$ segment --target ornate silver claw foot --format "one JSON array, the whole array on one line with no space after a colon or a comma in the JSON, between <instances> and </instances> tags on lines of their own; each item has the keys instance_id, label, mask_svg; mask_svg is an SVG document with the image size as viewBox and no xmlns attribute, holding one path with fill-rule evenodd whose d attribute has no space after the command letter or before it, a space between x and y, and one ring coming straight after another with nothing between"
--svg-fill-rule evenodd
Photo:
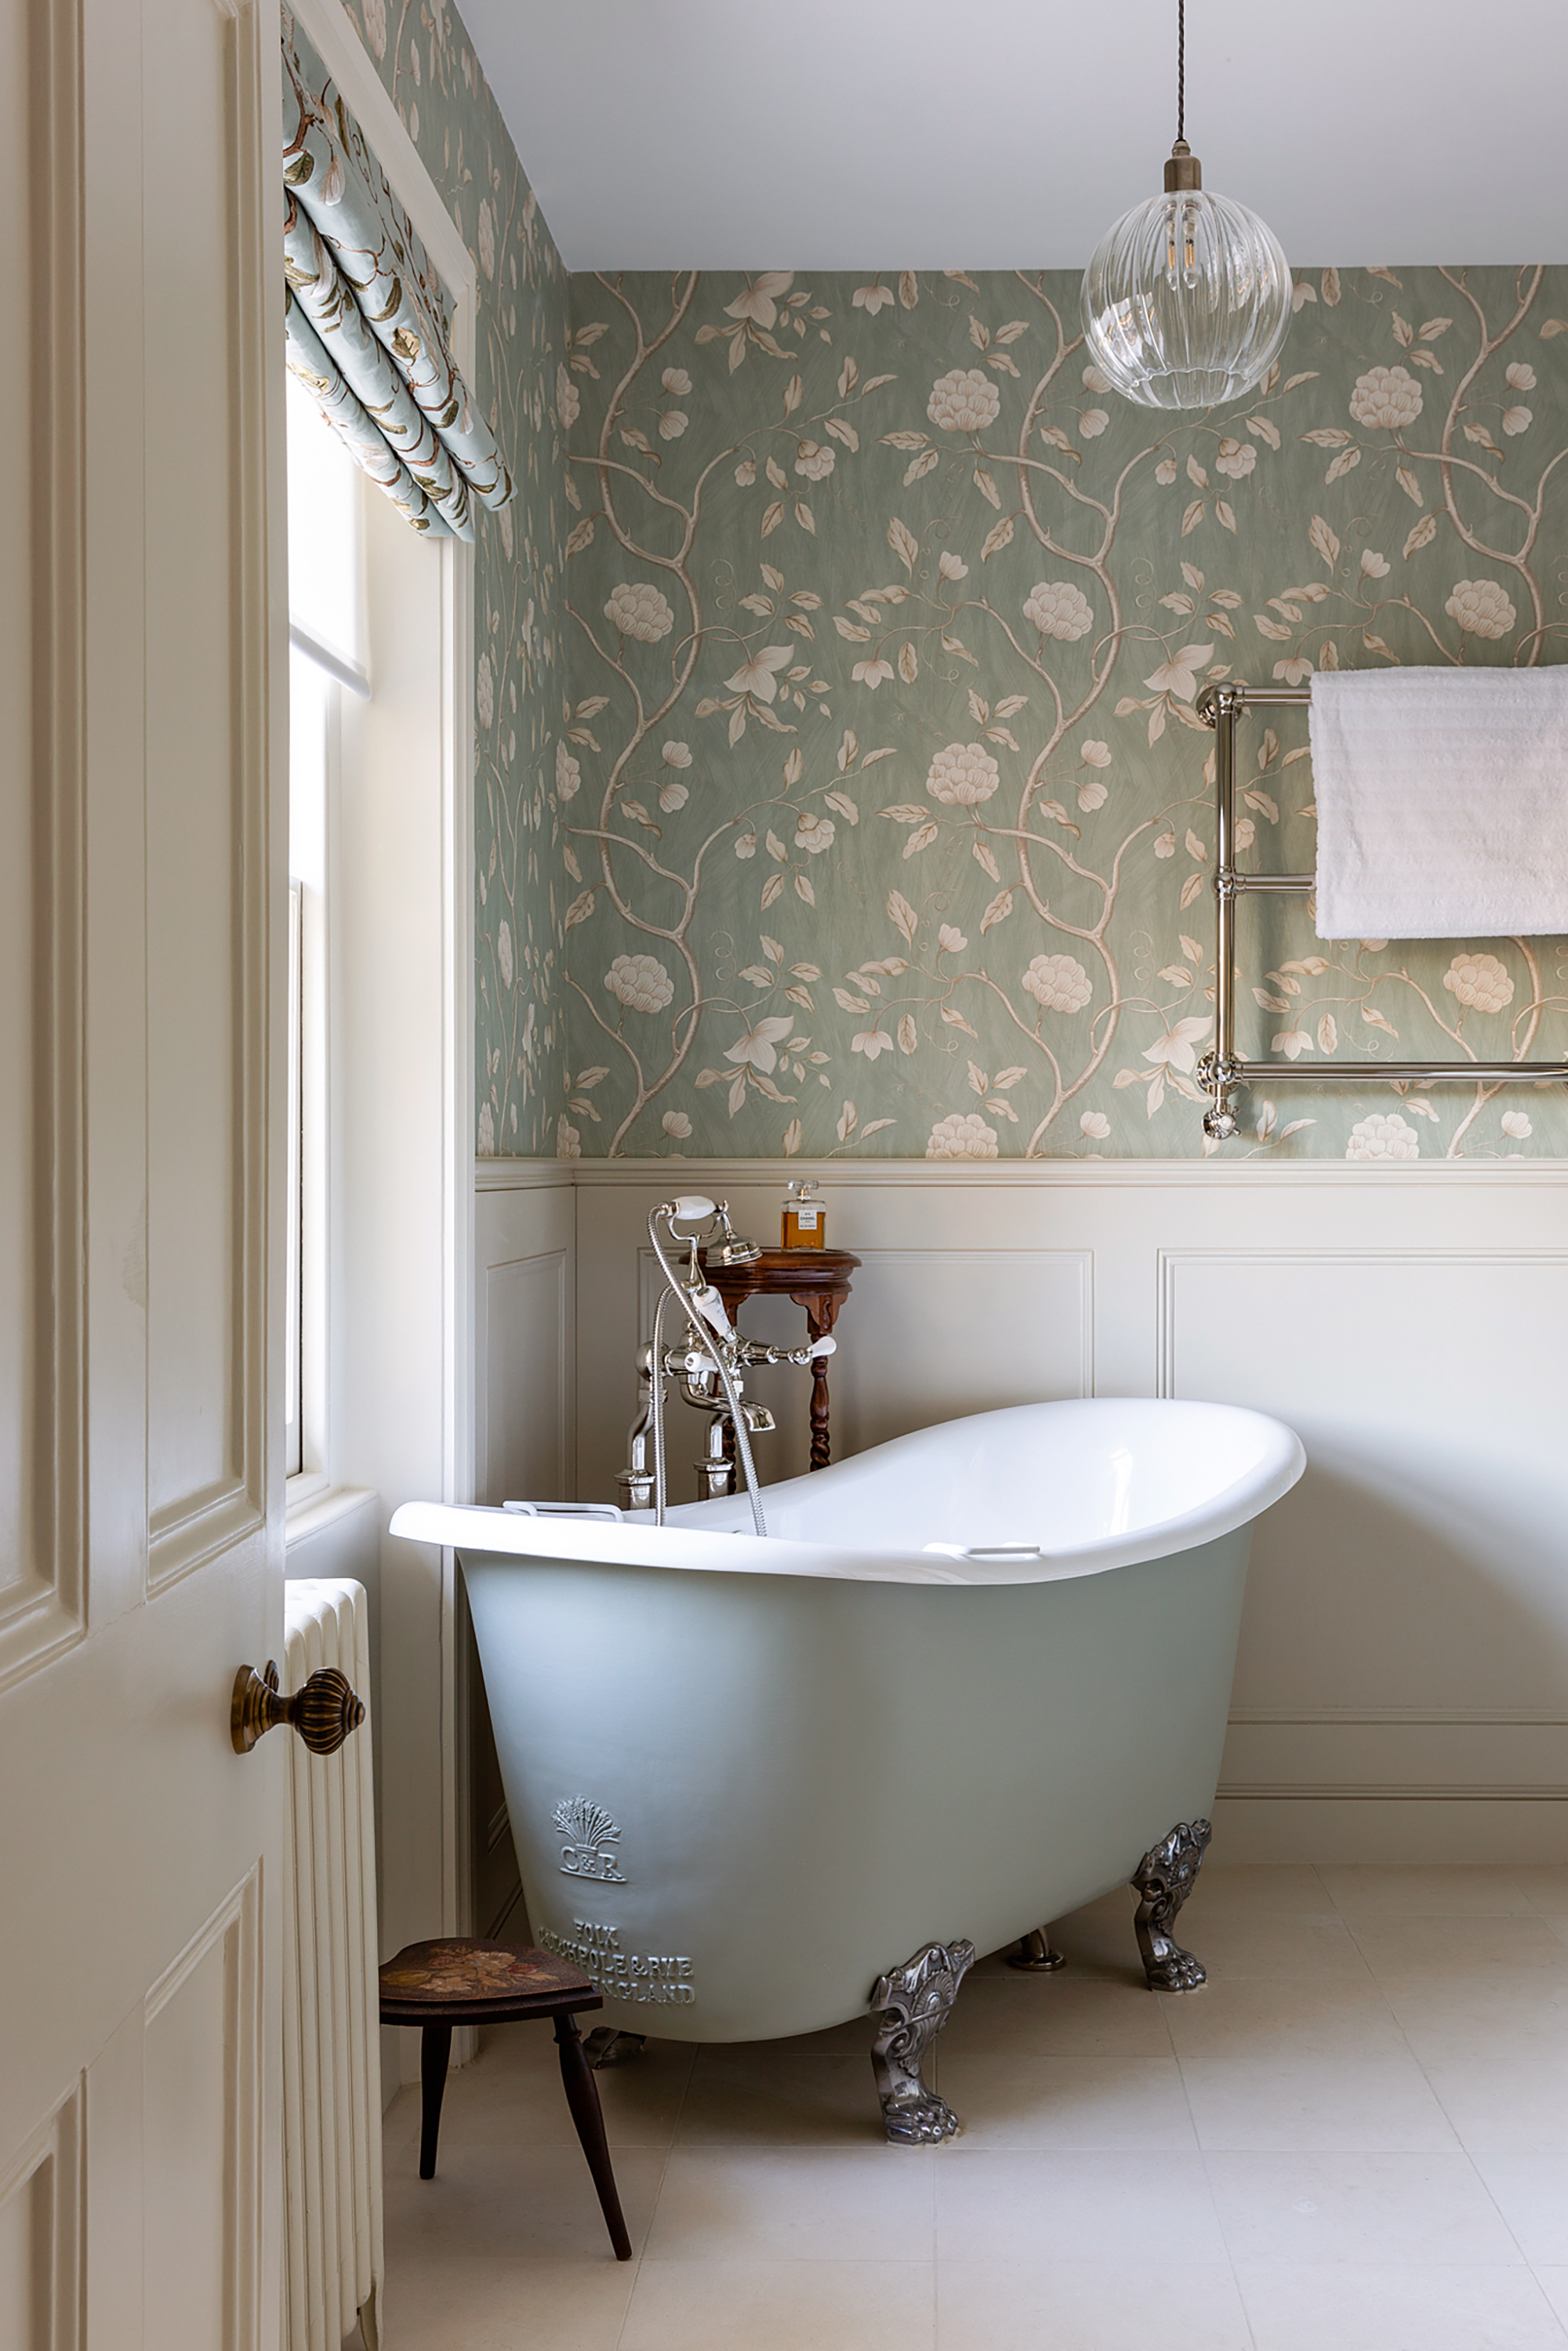
<instances>
[{"instance_id":1,"label":"ornate silver claw foot","mask_svg":"<svg viewBox=\"0 0 1568 2351\"><path fill-rule=\"evenodd\" d=\"M645 2043L645 2035L621 2032L614 2028L601 2026L583 2037L583 2047L591 2067L597 2070L624 2063L641 2054Z\"/></svg>"},{"instance_id":2,"label":"ornate silver claw foot","mask_svg":"<svg viewBox=\"0 0 1568 2351\"><path fill-rule=\"evenodd\" d=\"M1203 1964L1176 1942L1171 1930L1177 1914L1191 1890L1213 1831L1209 1821L1177 1823L1166 1837L1143 1857L1131 1883L1141 1897L1134 1923L1150 1989L1184 1991L1197 1988L1207 1980Z\"/></svg>"},{"instance_id":3,"label":"ornate silver claw foot","mask_svg":"<svg viewBox=\"0 0 1568 2351\"><path fill-rule=\"evenodd\" d=\"M919 2145L946 2141L960 2128L957 2117L939 2096L926 2087L920 2074L925 2053L950 2014L961 1980L976 1958L974 1943L965 1939L949 1946L929 1943L906 1963L880 1977L871 1994L872 2008L881 2011L872 2053L873 2070L889 2142Z\"/></svg>"},{"instance_id":4,"label":"ornate silver claw foot","mask_svg":"<svg viewBox=\"0 0 1568 2351\"><path fill-rule=\"evenodd\" d=\"M1015 1949L1007 1955L1007 1965L1022 1971L1045 1972L1060 1970L1065 1963L1064 1955L1051 1949L1047 1928L1037 1928L1019 1938Z\"/></svg>"}]
</instances>

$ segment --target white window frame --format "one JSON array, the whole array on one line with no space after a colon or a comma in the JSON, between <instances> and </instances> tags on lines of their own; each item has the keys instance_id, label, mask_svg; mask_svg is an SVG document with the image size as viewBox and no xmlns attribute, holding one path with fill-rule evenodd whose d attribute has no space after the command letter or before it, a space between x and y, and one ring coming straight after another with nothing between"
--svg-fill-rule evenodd
<instances>
[{"instance_id":1,"label":"white window frame","mask_svg":"<svg viewBox=\"0 0 1568 2351\"><path fill-rule=\"evenodd\" d=\"M455 1564L452 1552L393 1542L383 1532L392 1508L415 1495L462 1502L473 1497L472 1267L473 1263L473 549L453 538L418 549L441 569L439 861L416 845L392 875L397 936L369 943L394 953L413 922L424 967L439 969L440 1015L415 1049L400 1042L395 1098L355 1096L352 1153L329 1136L328 1483L290 1521L290 1539L319 1531L336 1507L361 1508L367 1487L378 1493L381 1523L380 1685L391 1729L377 1741L383 1814L382 1931L387 1949L434 1931L462 1932L467 1890L461 1879L464 1731ZM340 0L290 0L297 18L361 125L451 297L454 357L471 382L476 352L476 266ZM339 1070L351 1071L386 1048L372 992L337 974L329 1045ZM362 1171L360 1198L343 1196L344 1156ZM422 1186L399 1182L399 1171L417 1165L427 1172ZM392 826L383 848L395 865L402 847ZM366 907L359 901L355 918L363 942ZM373 1323L377 1344L355 1343ZM339 869L329 836L329 873Z\"/></svg>"}]
</instances>

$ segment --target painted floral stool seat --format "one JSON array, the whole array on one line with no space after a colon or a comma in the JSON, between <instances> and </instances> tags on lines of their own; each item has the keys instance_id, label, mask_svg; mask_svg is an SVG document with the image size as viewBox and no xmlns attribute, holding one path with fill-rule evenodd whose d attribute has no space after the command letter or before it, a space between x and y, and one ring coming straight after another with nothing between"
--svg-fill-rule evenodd
<instances>
[{"instance_id":1,"label":"painted floral stool seat","mask_svg":"<svg viewBox=\"0 0 1568 2351\"><path fill-rule=\"evenodd\" d=\"M583 1972L538 1949L466 1938L445 1938L408 1945L380 1969L381 2022L422 2030L422 2129L420 2177L433 2179L453 2026L552 2019L564 2088L577 2134L587 2159L617 2259L628 2261L632 2253L612 2168L596 2083L576 2024L576 2014L601 2007L602 1997Z\"/></svg>"}]
</instances>

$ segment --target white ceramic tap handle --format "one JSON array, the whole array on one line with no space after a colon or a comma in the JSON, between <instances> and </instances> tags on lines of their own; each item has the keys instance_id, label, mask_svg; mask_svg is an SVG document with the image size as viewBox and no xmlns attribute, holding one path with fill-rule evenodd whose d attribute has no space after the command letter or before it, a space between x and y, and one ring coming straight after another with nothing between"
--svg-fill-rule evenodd
<instances>
[{"instance_id":1,"label":"white ceramic tap handle","mask_svg":"<svg viewBox=\"0 0 1568 2351\"><path fill-rule=\"evenodd\" d=\"M829 1356L836 1353L837 1342L832 1335L823 1335L811 1343L806 1352L806 1360L810 1361Z\"/></svg>"},{"instance_id":2,"label":"white ceramic tap handle","mask_svg":"<svg viewBox=\"0 0 1568 2351\"><path fill-rule=\"evenodd\" d=\"M733 1335L732 1326L721 1295L710 1283L690 1293L691 1304L718 1337L727 1338Z\"/></svg>"}]
</instances>

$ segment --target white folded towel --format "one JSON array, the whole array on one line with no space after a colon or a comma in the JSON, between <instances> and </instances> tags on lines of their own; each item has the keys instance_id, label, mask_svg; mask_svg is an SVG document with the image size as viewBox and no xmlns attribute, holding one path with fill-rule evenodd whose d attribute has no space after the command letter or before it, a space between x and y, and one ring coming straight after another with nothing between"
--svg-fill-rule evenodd
<instances>
[{"instance_id":1,"label":"white folded towel","mask_svg":"<svg viewBox=\"0 0 1568 2351\"><path fill-rule=\"evenodd\" d=\"M1568 665L1532 670L1411 668L1317 674L1311 684L1310 732L1318 824L1317 935L1324 939L1485 937L1568 934Z\"/></svg>"}]
</instances>

